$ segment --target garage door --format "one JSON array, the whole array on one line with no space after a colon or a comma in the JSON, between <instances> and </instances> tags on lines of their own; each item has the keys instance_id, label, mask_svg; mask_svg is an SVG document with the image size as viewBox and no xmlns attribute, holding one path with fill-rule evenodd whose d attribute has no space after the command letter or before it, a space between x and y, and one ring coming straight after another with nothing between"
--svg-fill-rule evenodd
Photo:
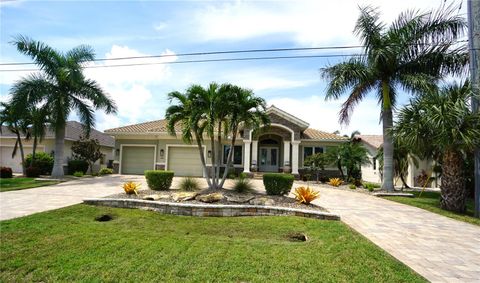
<instances>
[{"instance_id":1,"label":"garage door","mask_svg":"<svg viewBox=\"0 0 480 283\"><path fill-rule=\"evenodd\" d=\"M122 163L121 174L142 174L143 176L145 170L150 170L154 169L155 147L144 147L126 146L122 146Z\"/></svg>"},{"instance_id":2,"label":"garage door","mask_svg":"<svg viewBox=\"0 0 480 283\"><path fill-rule=\"evenodd\" d=\"M21 158L20 149L17 149L17 153L15 157L13 158L12 159L13 146L1 146L0 149L0 166L5 167L10 167L14 173L22 173ZM29 154L32 153L32 147L24 147L24 151L25 157ZM37 152L43 152L43 148L41 148L37 147Z\"/></svg>"},{"instance_id":3,"label":"garage door","mask_svg":"<svg viewBox=\"0 0 480 283\"><path fill-rule=\"evenodd\" d=\"M176 176L203 176L203 170L199 155L198 147L170 147L168 154L168 170L173 170Z\"/></svg>"}]
</instances>

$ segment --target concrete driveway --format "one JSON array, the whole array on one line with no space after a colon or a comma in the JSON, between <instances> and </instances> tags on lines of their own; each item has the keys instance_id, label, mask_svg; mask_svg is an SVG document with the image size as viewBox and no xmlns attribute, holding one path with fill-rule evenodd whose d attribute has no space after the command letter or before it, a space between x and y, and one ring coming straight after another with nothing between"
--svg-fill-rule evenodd
<instances>
[{"instance_id":1,"label":"concrete driveway","mask_svg":"<svg viewBox=\"0 0 480 283\"><path fill-rule=\"evenodd\" d=\"M106 176L80 179L66 182L54 185L14 191L0 192L0 220L5 220L68 206L80 203L86 198L104 197L116 193L123 192L121 185L127 181L133 181L141 183L143 188L147 188L144 176L108 175Z\"/></svg>"}]
</instances>

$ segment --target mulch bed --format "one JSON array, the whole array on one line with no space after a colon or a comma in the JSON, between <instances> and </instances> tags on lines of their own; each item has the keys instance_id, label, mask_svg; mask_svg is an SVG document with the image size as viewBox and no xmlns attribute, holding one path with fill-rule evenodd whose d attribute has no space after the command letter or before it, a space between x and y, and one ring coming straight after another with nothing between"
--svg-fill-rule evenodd
<instances>
[{"instance_id":1,"label":"mulch bed","mask_svg":"<svg viewBox=\"0 0 480 283\"><path fill-rule=\"evenodd\" d=\"M308 210L313 210L318 211L329 212L325 208L312 204L307 205L299 203L294 199L289 197L283 196L275 196L263 194L258 192L254 191L244 194L237 193L231 190L226 189L216 190L210 190L206 189L204 190L198 191L200 194L221 193L225 196L244 196L250 195L256 198L267 198L272 200L275 202L274 206ZM157 194L160 195L167 195L171 197L163 199L158 200L164 202L176 202L172 197L172 193L178 193L183 192L175 189L171 189L167 191L157 191L148 189L138 190L138 196L134 194L130 195L123 193L116 194L105 197L106 198L135 199L143 199L144 196ZM223 198L223 199L217 202L211 203L212 204L237 205L249 205L249 202L244 203L232 202L228 201L226 197ZM193 200L183 201L180 203L204 204L208 204L194 199Z\"/></svg>"}]
</instances>

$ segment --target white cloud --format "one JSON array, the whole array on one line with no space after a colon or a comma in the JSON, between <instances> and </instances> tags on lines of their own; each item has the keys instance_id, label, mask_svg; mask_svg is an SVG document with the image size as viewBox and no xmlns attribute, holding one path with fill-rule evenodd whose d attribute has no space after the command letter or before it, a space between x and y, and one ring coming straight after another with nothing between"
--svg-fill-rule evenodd
<instances>
[{"instance_id":1,"label":"white cloud","mask_svg":"<svg viewBox=\"0 0 480 283\"><path fill-rule=\"evenodd\" d=\"M356 108L351 118L351 122L348 126L340 125L338 121L338 112L343 100L333 101L325 101L323 97L319 96L311 96L303 99L281 98L271 99L267 101L269 105L273 105L297 117L310 123L310 127L328 132L333 132L338 130L343 134L349 134L357 129L363 134L382 134L382 128L379 122L380 109L374 98L368 98L361 102Z\"/></svg>"},{"instance_id":2,"label":"white cloud","mask_svg":"<svg viewBox=\"0 0 480 283\"><path fill-rule=\"evenodd\" d=\"M397 17L400 12L414 7L421 10L426 10L438 7L444 1L434 0L419 1L415 0L392 1L372 0L346 0L342 1L290 1L268 2L246 2L240 1L209 5L194 13L192 26L196 27L194 34L201 40L244 40L262 36L280 34L288 34L297 44L302 46L323 45L334 43L353 43L357 42L352 32L359 13L359 7L368 5L379 7L385 22L389 23ZM463 13L467 7L462 7Z\"/></svg>"},{"instance_id":3,"label":"white cloud","mask_svg":"<svg viewBox=\"0 0 480 283\"><path fill-rule=\"evenodd\" d=\"M167 23L163 22L161 22L156 24L155 23L154 28L155 30L159 31L163 30L168 26Z\"/></svg>"}]
</instances>

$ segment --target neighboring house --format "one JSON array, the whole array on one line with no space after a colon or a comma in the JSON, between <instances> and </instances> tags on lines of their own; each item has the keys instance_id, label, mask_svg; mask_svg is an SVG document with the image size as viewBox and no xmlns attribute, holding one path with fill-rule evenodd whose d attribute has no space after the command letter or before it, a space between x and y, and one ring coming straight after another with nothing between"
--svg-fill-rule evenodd
<instances>
[{"instance_id":1,"label":"neighboring house","mask_svg":"<svg viewBox=\"0 0 480 283\"><path fill-rule=\"evenodd\" d=\"M272 123L268 126L256 131L246 128L241 131L234 148L233 164L237 171L250 172L254 171L267 172L290 172L298 175L298 170L303 167L303 162L306 157L315 153L325 152L328 146L335 146L347 140L343 137L310 128L308 123L272 105L266 110ZM204 176L197 145L184 143L181 138L180 126L176 126L177 138L167 134L167 120L157 120L153 121L106 130L105 133L115 137L115 153L114 170L122 174L143 174L144 170L153 169L164 169L174 171L176 176ZM211 166L211 146L209 141L205 140L204 150L207 166ZM224 165L229 151L229 141L224 141L222 159Z\"/></svg>"},{"instance_id":2,"label":"neighboring house","mask_svg":"<svg viewBox=\"0 0 480 283\"><path fill-rule=\"evenodd\" d=\"M22 172L21 159L20 151L19 150L14 158L12 158L12 153L16 139L16 135L6 128L8 127L2 126L2 131L0 134L0 165L2 166L11 167L13 172L19 173ZM99 167L106 166L109 160L113 160L114 139L110 136L109 136L92 128L90 135L91 138L98 140L101 146L101 151L105 156L95 164L94 170L98 170ZM64 155L65 157L64 164L65 168L68 160L72 155L71 147L74 141L77 141L83 134L83 127L81 123L74 121L68 121L66 127ZM37 152L41 152L54 153L55 147L55 134L52 129L48 129L45 137L42 142L37 145ZM33 139L26 141L22 136L22 142L24 146L25 157L32 152Z\"/></svg>"},{"instance_id":3,"label":"neighboring house","mask_svg":"<svg viewBox=\"0 0 480 283\"><path fill-rule=\"evenodd\" d=\"M368 151L369 158L372 163L362 166L362 179L369 182L382 183L382 177L379 168L380 165L376 157L383 143L383 135L357 135L356 138L358 138L363 144ZM409 158L409 164L407 174L405 180L408 186L415 187L420 187L424 185L418 183L416 179L420 175L424 173L431 174L431 177L436 177L435 173L432 174L434 163L432 160L421 160L417 158L418 162L418 166L415 165L413 161ZM401 178L395 178L394 182L396 186L402 186ZM431 187L435 187L439 185L439 180L438 178L431 183Z\"/></svg>"}]
</instances>

